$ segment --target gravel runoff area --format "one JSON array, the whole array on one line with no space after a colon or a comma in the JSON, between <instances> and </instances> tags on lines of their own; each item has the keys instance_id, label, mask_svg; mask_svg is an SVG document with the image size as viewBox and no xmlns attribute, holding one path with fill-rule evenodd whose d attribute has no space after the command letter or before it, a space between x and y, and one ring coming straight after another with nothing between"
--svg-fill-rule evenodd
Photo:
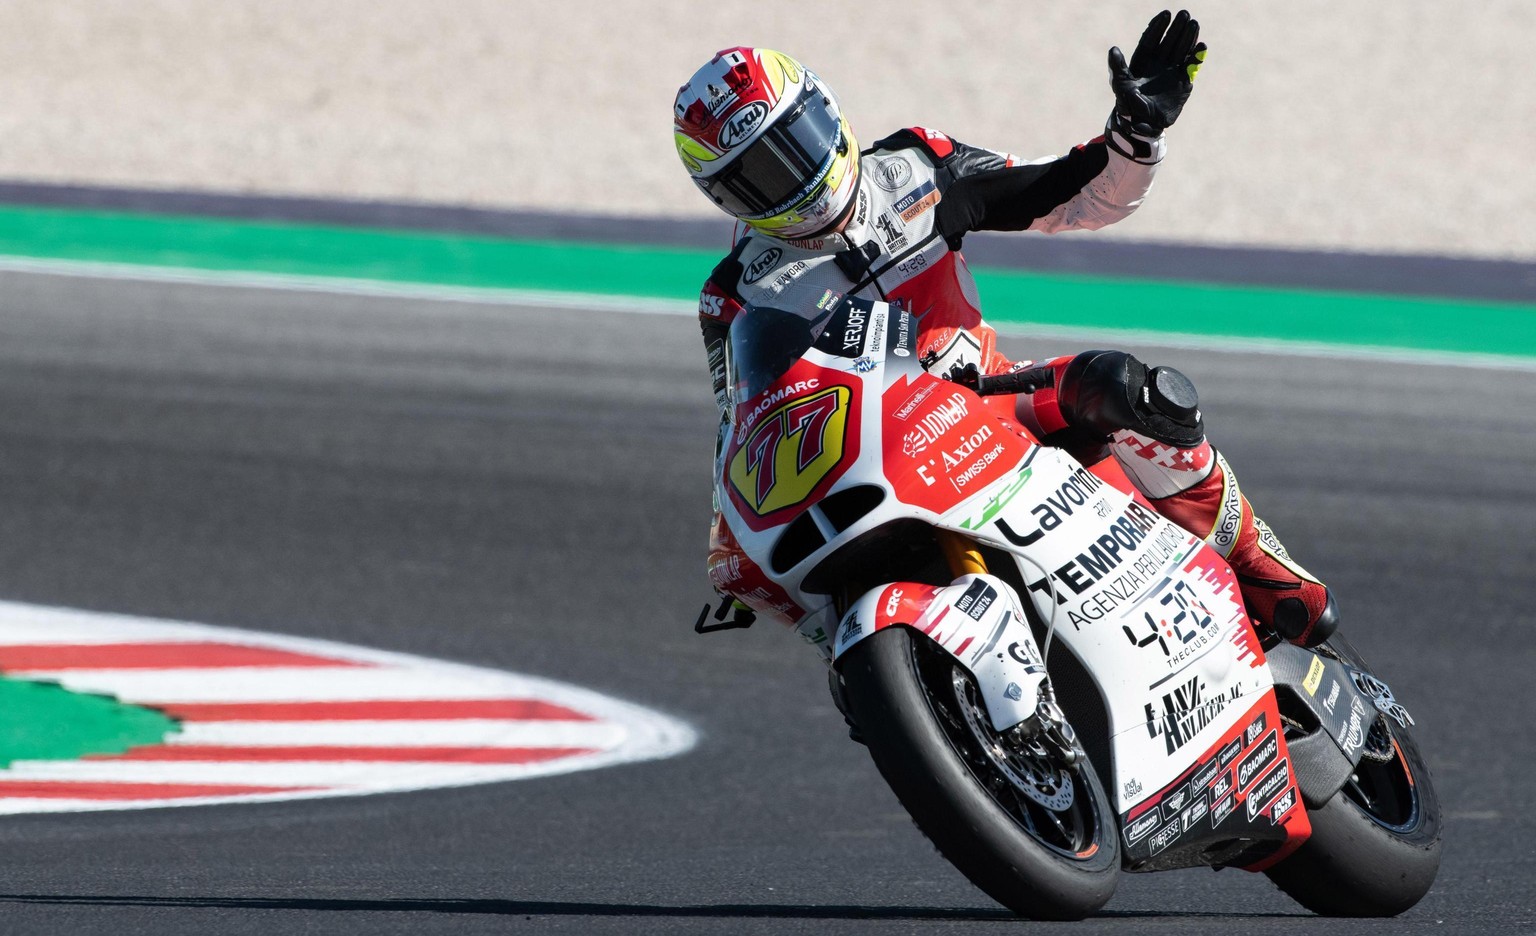
<instances>
[{"instance_id":1,"label":"gravel runoff area","mask_svg":"<svg viewBox=\"0 0 1536 936\"><path fill-rule=\"evenodd\" d=\"M1131 48L1157 3L951 0L941 5L611 1L573 5L489 0L219 0L140 0L5 0L0 38L0 179L317 195L636 215L710 216L713 209L695 193L672 154L666 119L674 90L714 49L743 42L780 48L805 60L838 90L863 142L916 123L1028 157L1057 153L1097 133L1112 102L1104 59L1109 44ZM1213 48L1153 196L1137 217L1105 235L1138 239L1536 259L1536 176L1521 165L1536 139L1530 46L1536 38L1536 5L1526 0L1402 0L1388 5L1315 0L1220 0L1193 7Z\"/></svg>"}]
</instances>

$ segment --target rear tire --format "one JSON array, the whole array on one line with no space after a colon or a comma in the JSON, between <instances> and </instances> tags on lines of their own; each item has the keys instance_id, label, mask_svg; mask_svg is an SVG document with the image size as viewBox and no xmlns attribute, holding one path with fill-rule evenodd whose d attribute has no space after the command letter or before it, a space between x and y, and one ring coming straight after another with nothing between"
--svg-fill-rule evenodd
<instances>
[{"instance_id":1,"label":"rear tire","mask_svg":"<svg viewBox=\"0 0 1536 936\"><path fill-rule=\"evenodd\" d=\"M856 644L839 661L851 713L880 772L919 827L942 854L979 888L1015 913L1041 920L1079 920L1103 906L1114 893L1120 866L1119 825L1092 765L1085 761L1070 769L1044 762L1012 740L1000 737L975 710L979 703L973 678L946 651L906 627L889 627ZM1048 778L1027 796L1021 774ZM1071 801L1057 810L1039 800Z\"/></svg>"},{"instance_id":2,"label":"rear tire","mask_svg":"<svg viewBox=\"0 0 1536 936\"><path fill-rule=\"evenodd\" d=\"M1410 731L1387 716L1384 721L1393 742L1394 756L1384 764L1363 759L1346 785L1320 809L1309 812L1313 833L1298 851L1265 872L1278 887L1308 909L1321 915L1348 917L1392 917L1414 906L1428 891L1438 872L1441 843L1440 810L1428 769ZM1342 637L1335 636L1327 644L1340 659L1365 669L1358 653Z\"/></svg>"}]
</instances>

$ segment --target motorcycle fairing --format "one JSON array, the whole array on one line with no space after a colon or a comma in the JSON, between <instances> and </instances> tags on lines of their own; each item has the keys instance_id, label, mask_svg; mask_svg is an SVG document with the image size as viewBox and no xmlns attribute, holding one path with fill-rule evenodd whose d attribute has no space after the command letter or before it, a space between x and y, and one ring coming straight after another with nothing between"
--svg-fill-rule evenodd
<instances>
[{"instance_id":1,"label":"motorcycle fairing","mask_svg":"<svg viewBox=\"0 0 1536 936\"><path fill-rule=\"evenodd\" d=\"M885 448L883 462L884 478L900 501L936 515L945 515L979 492L1012 475L1034 447L1021 436L1017 427L1003 422L977 395L925 372L897 379L885 390L883 403ZM899 448L892 442L901 439Z\"/></svg>"},{"instance_id":2,"label":"motorcycle fairing","mask_svg":"<svg viewBox=\"0 0 1536 936\"><path fill-rule=\"evenodd\" d=\"M861 386L845 374L806 359L795 363L769 391L742 404L725 450L725 487L732 504L751 530L760 531L784 525L825 494L860 456Z\"/></svg>"},{"instance_id":3,"label":"motorcycle fairing","mask_svg":"<svg viewBox=\"0 0 1536 936\"><path fill-rule=\"evenodd\" d=\"M1305 802L1310 807L1321 806L1340 789L1364 755L1368 736L1377 718L1388 717L1357 687L1355 674L1364 672L1309 649L1281 643L1270 651L1269 662L1277 685L1287 685L1294 701L1308 709L1317 728L1303 736L1291 738L1290 744Z\"/></svg>"},{"instance_id":4,"label":"motorcycle fairing","mask_svg":"<svg viewBox=\"0 0 1536 936\"><path fill-rule=\"evenodd\" d=\"M1270 685L1263 654L1249 625L1231 569L1203 542L1090 472L1058 449L1036 448L1012 483L1000 484L980 509L948 515L944 524L1011 553L1038 616L1081 661L1096 682L1106 705L1119 808L1122 812L1173 781L1187 766L1191 743L1199 744L1231 728L1251 699L1257 699Z\"/></svg>"},{"instance_id":5,"label":"motorcycle fairing","mask_svg":"<svg viewBox=\"0 0 1536 936\"><path fill-rule=\"evenodd\" d=\"M1125 868L1136 872L1213 864L1243 866L1250 870L1262 870L1294 851L1312 832L1297 784L1297 767L1285 744L1284 729L1273 692L1267 692L1169 783L1121 815Z\"/></svg>"},{"instance_id":6,"label":"motorcycle fairing","mask_svg":"<svg viewBox=\"0 0 1536 936\"><path fill-rule=\"evenodd\" d=\"M707 571L713 585L723 592L731 594L757 612L773 616L792 623L797 623L806 617L807 611L795 602L779 584L765 574L763 569L749 560L729 527L717 516L711 528L710 549L707 561ZM828 642L824 630L815 627L804 635L813 645L824 646Z\"/></svg>"},{"instance_id":7,"label":"motorcycle fairing","mask_svg":"<svg viewBox=\"0 0 1536 936\"><path fill-rule=\"evenodd\" d=\"M721 508L744 549L807 613L798 623L799 632L834 657L865 632L894 593L878 589L865 595L834 627L830 596L802 589L807 574L843 544L896 519L915 519L1012 554L1023 591L1001 589L984 619L943 638L967 667L985 628L1008 595L1024 600L1085 665L1106 703L1111 751L1111 786L1119 814L1146 821L1142 801L1161 798L1201 765L1194 754L1230 737L1248 712L1274 704L1271 677L1229 568L1206 544L1087 470L1059 450L1036 445L982 405L979 397L922 372L908 346L885 335L913 332L910 316L883 303L864 303L868 311L858 358L829 353L825 343L806 348L790 372L737 406L738 424L715 477L725 479L727 462L757 428L751 413L768 415L824 389L796 383L831 374L854 390L849 405L861 433L856 456L845 456L832 480L818 480L816 496L768 518L743 515L743 494L723 495ZM1007 727L1032 713L1039 680L1021 680L1005 666L982 695L995 727ZM821 506L859 484L881 489L879 506L841 523ZM1184 854L1203 837L1179 814L1179 840L1161 823L1159 861ZM772 558L794 528L811 545L775 567ZM926 607L955 609L969 585L962 585L941 603L930 597ZM827 332L856 330L840 313L831 317ZM1277 732L1274 743L1292 778L1284 738ZM937 415L914 435L913 416ZM924 500L926 492L948 490L943 500ZM998 663L996 648L975 666ZM1288 811L1279 816L1282 828L1295 829ZM1018 699L1008 698L1009 682L1017 686Z\"/></svg>"},{"instance_id":8,"label":"motorcycle fairing","mask_svg":"<svg viewBox=\"0 0 1536 936\"><path fill-rule=\"evenodd\" d=\"M1101 690L1109 721L1112 793L1124 822L1127 867L1146 870L1207 863L1208 849L1225 847L1239 861L1245 853L1294 849L1310 832L1296 789L1296 773L1282 732L1265 653L1243 607L1234 572L1209 545L1052 449L1038 449L1027 462L1016 485L1001 487L982 513L959 523L979 539L1011 550L1041 621L1054 622L1055 639L1069 646ZM1265 775L1261 795L1221 788L1220 756L1240 757L1266 744L1264 762L1249 761L1254 769L1285 762L1284 774ZM1244 733L1260 719L1275 731L1249 740Z\"/></svg>"},{"instance_id":9,"label":"motorcycle fairing","mask_svg":"<svg viewBox=\"0 0 1536 936\"><path fill-rule=\"evenodd\" d=\"M1046 670L1020 601L1013 588L995 575L973 574L960 577L946 588L907 582L893 582L873 589L852 604L841 620L833 645L834 659L841 657L849 648L888 626L906 625L919 632L953 655L974 677L993 727L1001 732L1035 714L1040 686L1046 680Z\"/></svg>"},{"instance_id":10,"label":"motorcycle fairing","mask_svg":"<svg viewBox=\"0 0 1536 936\"><path fill-rule=\"evenodd\" d=\"M718 453L715 474L718 506L743 554L773 578L794 608L805 612L796 619L779 613L830 660L832 649L826 637L837 627L830 595L802 589L807 574L838 547L883 524L909 518L942 527L945 512L965 511L1011 475L1035 447L1015 430L1003 431L995 414L975 394L924 373L914 351L918 326L909 313L884 302L845 297L834 300L823 330L798 353L798 360L748 398L736 399L726 441ZM887 431L886 405L893 388L911 407L896 406L892 418L919 433L913 440L914 457L935 462L928 484L917 475L896 477L903 484L940 493L908 498L893 483L881 443ZM882 491L879 506L855 518L830 516L821 506L861 486ZM793 532L814 545L785 561L775 565L775 552ZM849 396L827 401L820 397L833 387L846 387ZM764 482L763 467L772 469L771 485ZM841 457L833 465L831 453L841 444Z\"/></svg>"}]
</instances>

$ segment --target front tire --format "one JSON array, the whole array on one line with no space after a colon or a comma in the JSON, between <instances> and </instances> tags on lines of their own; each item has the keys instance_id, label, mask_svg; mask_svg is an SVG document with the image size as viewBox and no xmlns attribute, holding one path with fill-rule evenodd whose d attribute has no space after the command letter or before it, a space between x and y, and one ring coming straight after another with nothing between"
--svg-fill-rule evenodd
<instances>
[{"instance_id":1,"label":"front tire","mask_svg":"<svg viewBox=\"0 0 1536 936\"><path fill-rule=\"evenodd\" d=\"M1277 886L1308 909L1321 915L1347 917L1392 917L1414 906L1428 891L1438 872L1441 843L1440 809L1424 759L1409 730L1386 716L1381 721L1389 734L1393 756L1386 763L1363 759L1343 788L1321 808L1308 813L1314 832L1298 851L1265 872ZM1326 645L1343 661L1365 670L1358 652L1341 637L1335 636Z\"/></svg>"},{"instance_id":2,"label":"front tire","mask_svg":"<svg viewBox=\"0 0 1536 936\"><path fill-rule=\"evenodd\" d=\"M1044 761L1037 752L997 734L986 720L972 679L953 657L925 637L904 627L889 627L856 644L839 661L850 711L880 772L919 827L943 855L984 892L1016 913L1036 919L1079 920L1103 906L1113 894L1120 866L1118 823L1094 770L1085 760L1072 768Z\"/></svg>"}]
</instances>

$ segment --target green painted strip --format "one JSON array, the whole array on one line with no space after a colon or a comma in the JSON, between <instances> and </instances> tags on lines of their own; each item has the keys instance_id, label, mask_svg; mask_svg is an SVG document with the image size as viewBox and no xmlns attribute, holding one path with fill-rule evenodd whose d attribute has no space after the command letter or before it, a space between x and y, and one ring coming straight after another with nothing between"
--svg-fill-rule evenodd
<instances>
[{"instance_id":1,"label":"green painted strip","mask_svg":"<svg viewBox=\"0 0 1536 936\"><path fill-rule=\"evenodd\" d=\"M1116 281L983 270L975 273L991 322L1151 331L1251 340L1297 342L1343 346L1504 355L1536 356L1536 306L1254 287L1139 281Z\"/></svg>"},{"instance_id":2,"label":"green painted strip","mask_svg":"<svg viewBox=\"0 0 1536 936\"><path fill-rule=\"evenodd\" d=\"M530 242L471 236L276 222L143 215L68 209L0 207L0 254L46 259L133 264L201 270L365 279L391 283L493 289L562 291L691 301L719 254L704 251L607 244ZM975 271L989 320L996 324L1127 330L1248 340L1296 342L1349 347L1536 357L1536 304L1492 303L1270 288L1122 280L981 269Z\"/></svg>"},{"instance_id":3,"label":"green painted strip","mask_svg":"<svg viewBox=\"0 0 1536 936\"><path fill-rule=\"evenodd\" d=\"M468 236L281 223L31 208L0 208L0 254L31 257L310 276L327 276L464 287L558 290L696 299L698 287L715 262L705 252L610 245L540 243Z\"/></svg>"},{"instance_id":4,"label":"green painted strip","mask_svg":"<svg viewBox=\"0 0 1536 936\"><path fill-rule=\"evenodd\" d=\"M121 753L131 747L157 743L180 727L174 719L149 708L122 703L106 696L73 692L56 684L19 680L0 677L0 769L17 760L69 760L87 755Z\"/></svg>"}]
</instances>

